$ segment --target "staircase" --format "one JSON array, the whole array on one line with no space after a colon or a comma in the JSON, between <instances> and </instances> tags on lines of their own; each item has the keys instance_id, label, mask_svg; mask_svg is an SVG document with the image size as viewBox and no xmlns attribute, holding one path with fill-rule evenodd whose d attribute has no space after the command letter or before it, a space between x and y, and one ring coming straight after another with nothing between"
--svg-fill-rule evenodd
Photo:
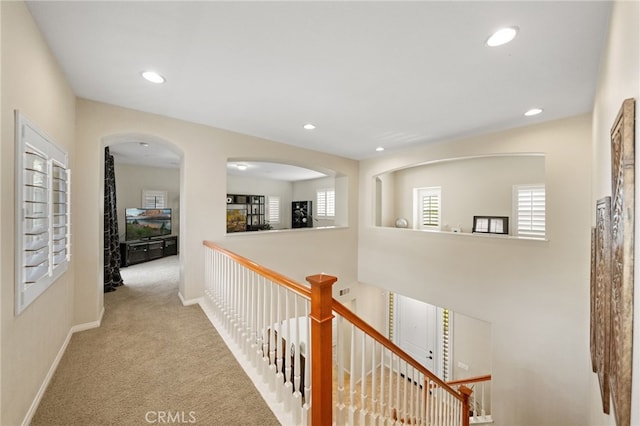
<instances>
[{"instance_id":1,"label":"staircase","mask_svg":"<svg viewBox=\"0 0 640 426\"><path fill-rule=\"evenodd\" d=\"M205 250L206 308L215 318L214 324L228 334L239 349L242 363L248 364L268 391L267 401L272 400L284 414L283 423L301 425L391 425L414 424L436 426L451 426L490 423L490 375L447 384L413 359L404 351L332 297L332 286L338 278L322 274L306 277L310 285L301 284L210 242L204 242ZM331 333L336 328L335 340Z\"/></svg>"}]
</instances>

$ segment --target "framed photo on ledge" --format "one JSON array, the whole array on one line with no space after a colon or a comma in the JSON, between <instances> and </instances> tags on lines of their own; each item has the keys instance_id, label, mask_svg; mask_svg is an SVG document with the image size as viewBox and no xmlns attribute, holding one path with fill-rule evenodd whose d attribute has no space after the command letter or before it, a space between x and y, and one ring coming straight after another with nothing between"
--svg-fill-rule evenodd
<instances>
[{"instance_id":1,"label":"framed photo on ledge","mask_svg":"<svg viewBox=\"0 0 640 426\"><path fill-rule=\"evenodd\" d=\"M473 225L472 232L475 233L500 234L509 234L509 218L504 216L474 216L473 221Z\"/></svg>"}]
</instances>

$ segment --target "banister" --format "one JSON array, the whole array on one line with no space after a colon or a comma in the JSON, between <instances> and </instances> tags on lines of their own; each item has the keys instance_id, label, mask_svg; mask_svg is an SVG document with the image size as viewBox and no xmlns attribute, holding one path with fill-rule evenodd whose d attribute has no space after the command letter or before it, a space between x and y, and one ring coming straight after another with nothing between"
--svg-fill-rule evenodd
<instances>
[{"instance_id":1,"label":"banister","mask_svg":"<svg viewBox=\"0 0 640 426\"><path fill-rule=\"evenodd\" d=\"M243 266L270 279L271 280L284 286L298 293L307 298L311 299L311 289L279 273L258 264L250 260L231 251L225 249L210 241L203 241L203 245L212 249L220 252L231 258Z\"/></svg>"},{"instance_id":2,"label":"banister","mask_svg":"<svg viewBox=\"0 0 640 426\"><path fill-rule=\"evenodd\" d=\"M469 397L472 391L465 384L491 380L491 375L480 376L446 383L368 323L332 297L332 285L337 281L336 277L324 274L305 277L312 287L306 286L289 278L219 246L211 241L204 241L203 245L233 261L240 266L256 273L273 283L281 286L308 300L311 310L307 312L310 319L310 364L307 373L311 372L311 377L306 377L311 386L305 385L306 408L302 408L303 412L303 424L310 420L312 425L331 425L333 420L333 407L332 394L333 390L332 365L333 342L331 337L333 312L361 331L371 339L390 352L405 364L422 375L427 395L431 395L430 387L437 386L452 401L460 401L456 412L461 414L461 424L465 426L469 424ZM240 330L238 324L242 324L242 320L235 320L229 313L236 315L238 310L243 311L245 305L238 305L238 300L245 300L237 295L232 298L232 308L223 307L220 311L225 313L227 322ZM412 421L407 412L402 413L404 409L400 408L399 414L408 422ZM258 354L264 353L265 342L262 342L262 349L258 346ZM280 375L276 382L282 383L282 377L290 377L288 372L285 376ZM440 416L445 413L432 411L430 415ZM233 285L224 280L220 280L223 286ZM296 381L292 389L298 389L299 381ZM282 370L279 363L277 368L269 367L269 369ZM264 323L271 323L265 315ZM425 410L428 396L424 397ZM399 412L393 406L394 415ZM399 396L399 386L395 389ZM278 359L282 354L275 353ZM388 393L391 399L391 387ZM451 386L461 385L456 389ZM299 401L301 396L294 397ZM300 415L298 410L297 424ZM281 308L277 305L276 312ZM362 420L366 414L361 414ZM405 377L398 371L399 376ZM311 417L304 417L305 413ZM269 365L275 360L271 359ZM268 349L269 339L266 344ZM389 371L393 368L390 364ZM242 308L236 309L236 305Z\"/></svg>"},{"instance_id":3,"label":"banister","mask_svg":"<svg viewBox=\"0 0 640 426\"><path fill-rule=\"evenodd\" d=\"M492 378L491 374L487 374L485 375L477 376L469 378L460 379L446 382L449 386L463 385L474 383L482 382L486 381L490 381Z\"/></svg>"},{"instance_id":4,"label":"banister","mask_svg":"<svg viewBox=\"0 0 640 426\"><path fill-rule=\"evenodd\" d=\"M333 299L333 310L347 320L355 325L388 349L401 356L404 360L439 386L445 389L459 400L463 402L463 397L449 385L413 358L406 352L354 313L347 308L337 300Z\"/></svg>"},{"instance_id":5,"label":"banister","mask_svg":"<svg viewBox=\"0 0 640 426\"><path fill-rule=\"evenodd\" d=\"M332 321L333 317L332 308L332 285L337 281L337 277L321 274L305 277L311 285L311 310L310 314L311 320L311 355L312 405L311 419L313 426L323 426L332 424L332 414L333 410L332 393L333 380L332 375Z\"/></svg>"}]
</instances>

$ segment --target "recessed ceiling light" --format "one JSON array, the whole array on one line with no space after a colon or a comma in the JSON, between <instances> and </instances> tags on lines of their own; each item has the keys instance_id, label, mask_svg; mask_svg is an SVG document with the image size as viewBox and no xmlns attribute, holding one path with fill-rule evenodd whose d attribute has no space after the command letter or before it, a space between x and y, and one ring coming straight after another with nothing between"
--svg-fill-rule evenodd
<instances>
[{"instance_id":1,"label":"recessed ceiling light","mask_svg":"<svg viewBox=\"0 0 640 426\"><path fill-rule=\"evenodd\" d=\"M384 147L377 147L376 150L377 152L381 152L384 151Z\"/></svg>"},{"instance_id":2,"label":"recessed ceiling light","mask_svg":"<svg viewBox=\"0 0 640 426\"><path fill-rule=\"evenodd\" d=\"M154 71L146 71L142 73L143 78L153 83L160 84L165 82L165 78L156 72Z\"/></svg>"},{"instance_id":3,"label":"recessed ceiling light","mask_svg":"<svg viewBox=\"0 0 640 426\"><path fill-rule=\"evenodd\" d=\"M543 112L543 110L539 108L532 108L524 113L525 116L534 116L539 114Z\"/></svg>"},{"instance_id":4,"label":"recessed ceiling light","mask_svg":"<svg viewBox=\"0 0 640 426\"><path fill-rule=\"evenodd\" d=\"M486 41L486 45L490 47L495 47L503 45L513 40L516 36L518 32L518 27L508 27L500 29L491 35Z\"/></svg>"},{"instance_id":5,"label":"recessed ceiling light","mask_svg":"<svg viewBox=\"0 0 640 426\"><path fill-rule=\"evenodd\" d=\"M247 169L247 165L245 164L237 164L236 166L238 170L239 170L243 171Z\"/></svg>"},{"instance_id":6,"label":"recessed ceiling light","mask_svg":"<svg viewBox=\"0 0 640 426\"><path fill-rule=\"evenodd\" d=\"M307 130L312 130L316 128L316 126L310 123L308 123L304 125L303 128Z\"/></svg>"}]
</instances>

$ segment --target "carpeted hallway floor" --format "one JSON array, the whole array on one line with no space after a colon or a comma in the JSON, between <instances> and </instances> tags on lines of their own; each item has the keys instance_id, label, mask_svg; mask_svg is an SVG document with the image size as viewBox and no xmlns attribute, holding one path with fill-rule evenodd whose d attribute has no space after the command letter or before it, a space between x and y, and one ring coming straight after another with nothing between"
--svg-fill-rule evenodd
<instances>
[{"instance_id":1,"label":"carpeted hallway floor","mask_svg":"<svg viewBox=\"0 0 640 426\"><path fill-rule=\"evenodd\" d=\"M137 425L160 424L231 425L279 425L278 421L198 305L183 307L177 295L178 274L177 255L122 269L125 286L119 287L117 291L105 294L105 312L101 327L74 334L30 425L83 425Z\"/></svg>"}]
</instances>

